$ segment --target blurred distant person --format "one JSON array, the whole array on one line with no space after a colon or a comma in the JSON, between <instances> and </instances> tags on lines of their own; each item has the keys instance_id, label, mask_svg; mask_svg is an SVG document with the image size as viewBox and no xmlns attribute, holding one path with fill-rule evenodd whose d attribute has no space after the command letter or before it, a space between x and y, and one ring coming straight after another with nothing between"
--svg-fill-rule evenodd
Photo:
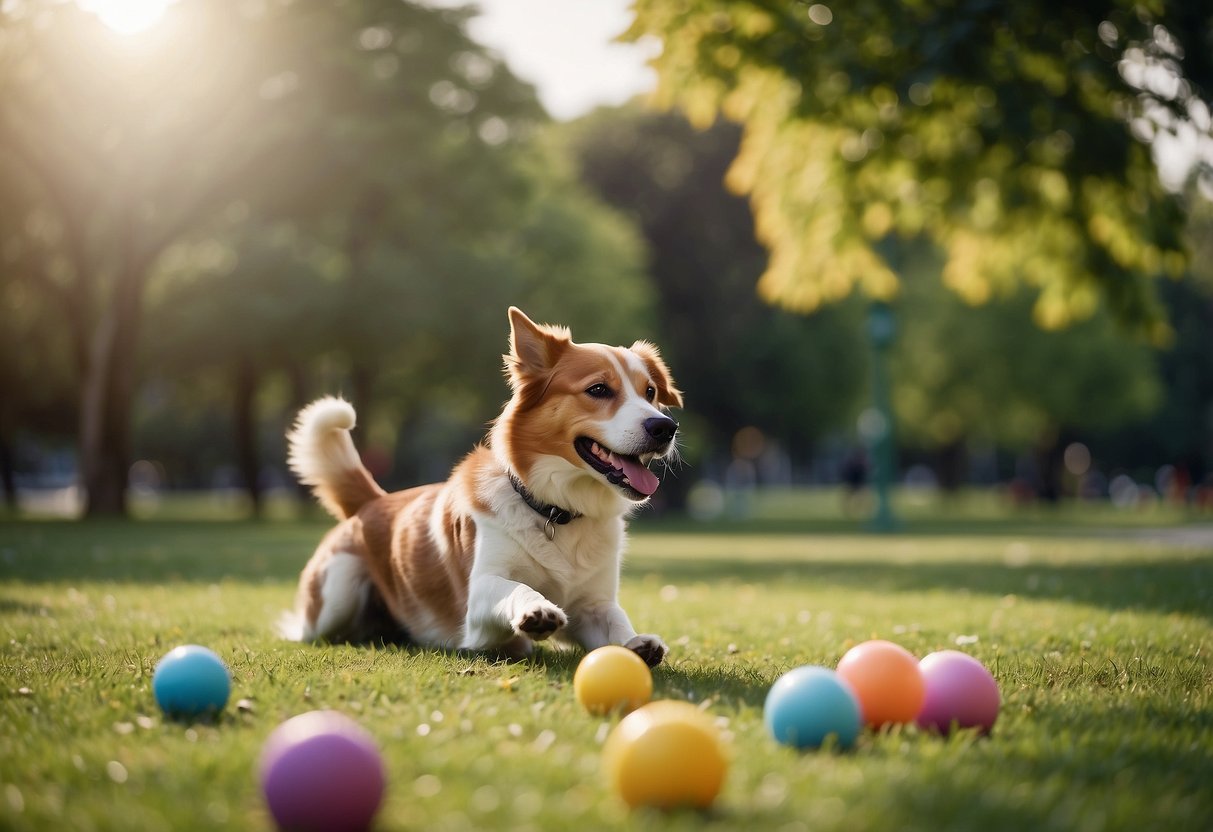
<instances>
[{"instance_id":1,"label":"blurred distant person","mask_svg":"<svg viewBox=\"0 0 1213 832\"><path fill-rule=\"evenodd\" d=\"M865 508L864 490L868 480L869 462L864 451L857 449L850 453L844 460L841 467L840 474L844 489L844 512L849 516L856 516L864 512Z\"/></svg>"}]
</instances>

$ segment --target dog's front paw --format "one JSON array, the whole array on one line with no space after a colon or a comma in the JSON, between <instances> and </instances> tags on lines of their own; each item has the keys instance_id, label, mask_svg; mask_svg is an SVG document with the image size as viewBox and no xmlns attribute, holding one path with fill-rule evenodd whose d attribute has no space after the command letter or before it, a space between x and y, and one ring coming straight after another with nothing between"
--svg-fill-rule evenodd
<instances>
[{"instance_id":1,"label":"dog's front paw","mask_svg":"<svg viewBox=\"0 0 1213 832\"><path fill-rule=\"evenodd\" d=\"M541 641L549 637L567 624L567 618L564 612L558 607L546 601L538 602L524 610L513 622L515 631L528 637L534 641Z\"/></svg>"},{"instance_id":2,"label":"dog's front paw","mask_svg":"<svg viewBox=\"0 0 1213 832\"><path fill-rule=\"evenodd\" d=\"M636 635L623 646L633 651L650 667L654 667L660 664L668 652L668 647L660 637L650 634Z\"/></svg>"}]
</instances>

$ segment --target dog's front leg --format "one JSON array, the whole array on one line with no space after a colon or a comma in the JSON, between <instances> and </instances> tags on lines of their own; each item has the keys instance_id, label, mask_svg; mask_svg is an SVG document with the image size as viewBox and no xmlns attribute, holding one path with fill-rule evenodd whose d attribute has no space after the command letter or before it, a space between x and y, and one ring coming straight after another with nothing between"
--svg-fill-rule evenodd
<instances>
[{"instance_id":1,"label":"dog's front leg","mask_svg":"<svg viewBox=\"0 0 1213 832\"><path fill-rule=\"evenodd\" d=\"M626 613L617 603L605 602L577 610L570 634L587 652L609 644L621 645L636 652L651 668L660 664L668 651L668 647L660 637L650 634L637 634Z\"/></svg>"},{"instance_id":2,"label":"dog's front leg","mask_svg":"<svg viewBox=\"0 0 1213 832\"><path fill-rule=\"evenodd\" d=\"M533 641L541 641L551 636L567 624L567 617L561 609L528 585L495 575L473 575L469 583L468 610L462 647L475 650L486 649L503 645L520 636Z\"/></svg>"}]
</instances>

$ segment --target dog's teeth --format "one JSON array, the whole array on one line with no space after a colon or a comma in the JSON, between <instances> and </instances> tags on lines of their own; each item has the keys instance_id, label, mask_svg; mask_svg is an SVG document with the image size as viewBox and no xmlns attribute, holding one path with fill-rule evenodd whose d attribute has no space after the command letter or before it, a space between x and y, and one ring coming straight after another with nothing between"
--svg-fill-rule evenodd
<instances>
[{"instance_id":1,"label":"dog's teeth","mask_svg":"<svg viewBox=\"0 0 1213 832\"><path fill-rule=\"evenodd\" d=\"M592 453L596 455L600 455L601 449L598 443L594 442L591 447Z\"/></svg>"}]
</instances>

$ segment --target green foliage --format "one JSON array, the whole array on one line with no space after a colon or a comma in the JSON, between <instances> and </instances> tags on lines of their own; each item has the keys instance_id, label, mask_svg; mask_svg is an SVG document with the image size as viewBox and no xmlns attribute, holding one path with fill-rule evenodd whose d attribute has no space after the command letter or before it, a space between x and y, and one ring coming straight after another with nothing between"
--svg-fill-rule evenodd
<instances>
[{"instance_id":1,"label":"green foliage","mask_svg":"<svg viewBox=\"0 0 1213 832\"><path fill-rule=\"evenodd\" d=\"M588 716L573 699L571 679L580 654L542 650L535 661L509 664L474 656L404 648L288 644L274 637L271 622L293 597L295 574L324 530L319 524L2 524L0 546L5 566L0 582L0 825L12 830L270 828L254 775L261 745L280 721L306 710L335 707L372 732L383 751L390 784L377 829L770 829L806 827L825 830L1044 829L1205 829L1213 817L1213 723L1210 719L1213 553L1206 541L1187 546L1054 524L1032 530L1013 523L994 532L885 538L700 529L692 533L636 534L621 590L632 619L671 641L671 662L655 672L655 696L703 703L731 736L730 768L724 791L712 812L627 812L601 776L601 741L613 721ZM762 700L777 675L803 662L832 666L851 644L874 636L893 639L918 655L958 645L990 666L1000 685L1004 702L992 736L942 739L906 729L866 735L853 753L796 753L772 743L762 724ZM203 643L219 653L234 673L232 700L219 720L185 723L163 718L149 690L154 665L173 645Z\"/></svg>"},{"instance_id":2,"label":"green foliage","mask_svg":"<svg viewBox=\"0 0 1213 832\"><path fill-rule=\"evenodd\" d=\"M1209 44L1213 21L1208 9L1180 2L1002 3L974 0L933 3L868 0L830 7L793 0L640 0L631 36L658 35L665 45L657 61L662 102L679 105L704 126L720 112L746 125L742 149L729 176L732 187L751 196L759 237L773 254L759 285L764 296L796 310L812 310L855 289L886 299L898 290L898 277L874 245L890 234L926 238L948 253L942 280L969 302L982 302L1026 284L1035 295L1034 317L1051 329L1091 316L1102 299L1116 317L1161 340L1165 334L1151 284L1155 275L1181 273L1183 208L1159 183L1145 142L1158 130L1170 130L1213 91Z\"/></svg>"},{"instance_id":3,"label":"green foliage","mask_svg":"<svg viewBox=\"0 0 1213 832\"><path fill-rule=\"evenodd\" d=\"M464 31L470 11L390 0L240 4L179 0L160 24L135 38L120 38L75 4L56 4L40 13L30 4L8 4L0 15L0 306L24 341L21 359L0 358L0 378L27 379L31 361L67 375L70 400L81 383L102 392L85 407L114 414L103 441L114 482L125 483L127 423L174 409L239 414L246 468L251 468L252 387L286 373L291 380L285 400L338 391L356 399L370 428L394 442L392 425L435 412L457 428L442 447L421 449L453 459L494 413L503 393L499 357L506 344L505 310L511 303L573 327L585 340L634 339L651 335L650 299L640 246L632 227L581 190L560 160L535 140L545 117L533 91ZM181 416L181 444L213 448L217 425ZM153 378L142 414L129 411L140 382L137 364ZM13 384L23 414L40 408L31 385ZM160 437L136 449L165 451ZM58 314L67 326L45 326Z\"/></svg>"},{"instance_id":4,"label":"green foliage","mask_svg":"<svg viewBox=\"0 0 1213 832\"><path fill-rule=\"evenodd\" d=\"M1159 406L1161 394L1153 350L1123 334L1105 311L1062 331L1041 331L1031 320L1032 299L1022 290L1010 297L974 307L938 284L934 259L926 255L907 265L899 309L899 336L891 353L894 405L899 436L915 447L935 448L975 440L1011 450L1029 450L1064 429L1090 435L1142 419Z\"/></svg>"},{"instance_id":5,"label":"green foliage","mask_svg":"<svg viewBox=\"0 0 1213 832\"><path fill-rule=\"evenodd\" d=\"M688 414L702 423L704 436L687 450L693 459L717 451L727 454L735 432L753 425L797 454L806 454L816 440L848 423L855 413L863 379L864 355L857 333L857 310L853 304L823 311L808 318L768 307L755 296L752 286L766 264L766 254L753 238L751 216L744 201L724 190L723 176L738 146L739 130L724 121L697 132L682 117L623 109L602 111L563 128L564 137L578 162L581 178L604 199L636 220L647 241L649 266L660 307L661 330L658 339L687 397Z\"/></svg>"}]
</instances>

